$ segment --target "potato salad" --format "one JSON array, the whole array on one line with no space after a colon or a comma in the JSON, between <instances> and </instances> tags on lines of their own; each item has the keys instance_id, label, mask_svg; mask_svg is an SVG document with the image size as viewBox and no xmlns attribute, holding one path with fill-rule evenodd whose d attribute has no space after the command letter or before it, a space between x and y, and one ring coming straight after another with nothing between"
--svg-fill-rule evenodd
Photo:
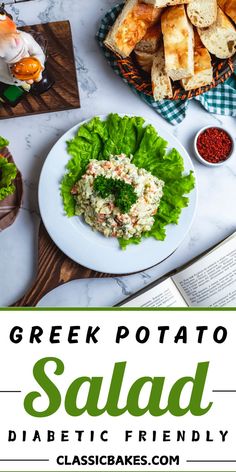
<instances>
[{"instance_id":1,"label":"potato salad","mask_svg":"<svg viewBox=\"0 0 236 472\"><path fill-rule=\"evenodd\" d=\"M144 233L150 231L154 223L154 216L156 215L163 193L164 182L155 177L149 172L132 164L132 158L122 154L120 155L110 156L109 160L91 160L87 167L86 171L82 177L75 185L72 190L72 194L75 196L76 202L75 215L83 215L87 224L107 237L114 237L128 239L135 237L139 237ZM95 189L95 181L100 175L108 179L121 180L127 184L131 185L137 197L135 202L127 213L122 212L120 208L116 205L115 195L112 193L104 198Z\"/></svg>"}]
</instances>

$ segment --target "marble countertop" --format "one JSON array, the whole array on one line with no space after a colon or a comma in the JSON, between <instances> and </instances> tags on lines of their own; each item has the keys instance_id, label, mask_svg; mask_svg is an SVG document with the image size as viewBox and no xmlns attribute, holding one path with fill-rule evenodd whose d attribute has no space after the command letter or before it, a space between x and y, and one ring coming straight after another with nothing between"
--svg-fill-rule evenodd
<instances>
[{"instance_id":1,"label":"marble countertop","mask_svg":"<svg viewBox=\"0 0 236 472\"><path fill-rule=\"evenodd\" d=\"M155 268L133 276L108 279L95 279L75 281L58 288L40 300L39 306L111 306L173 269L191 259L236 230L236 159L231 160L228 165L217 169L208 168L199 164L194 157L192 147L193 137L200 127L210 124L226 126L236 138L235 118L209 115L199 103L191 102L186 119L182 123L175 127L167 123L144 104L130 90L114 73L106 63L96 43L95 36L101 16L114 4L114 0L29 0L17 3L12 3L8 7L19 25L70 19L72 29L81 99L81 109L32 117L19 118L1 121L0 134L9 139L11 151L19 168L22 172L24 180L24 196L22 208L14 225L0 234L0 306L7 306L21 297L32 284L36 272L37 236L39 217L37 199L37 189L40 172L48 152L60 136L67 130L79 122L96 114L105 114L109 112L132 113L156 120L169 129L187 149L193 160L199 184L199 203L195 221L190 232L181 246L170 258Z\"/></svg>"}]
</instances>

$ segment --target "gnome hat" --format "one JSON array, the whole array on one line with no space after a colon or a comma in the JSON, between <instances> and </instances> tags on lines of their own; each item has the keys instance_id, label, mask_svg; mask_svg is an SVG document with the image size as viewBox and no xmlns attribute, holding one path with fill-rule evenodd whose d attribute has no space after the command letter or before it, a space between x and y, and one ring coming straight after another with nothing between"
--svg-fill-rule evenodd
<instances>
[{"instance_id":1,"label":"gnome hat","mask_svg":"<svg viewBox=\"0 0 236 472\"><path fill-rule=\"evenodd\" d=\"M11 34L16 32L17 30L16 24L15 24L11 15L5 10L5 6L3 2L0 6L0 35Z\"/></svg>"}]
</instances>

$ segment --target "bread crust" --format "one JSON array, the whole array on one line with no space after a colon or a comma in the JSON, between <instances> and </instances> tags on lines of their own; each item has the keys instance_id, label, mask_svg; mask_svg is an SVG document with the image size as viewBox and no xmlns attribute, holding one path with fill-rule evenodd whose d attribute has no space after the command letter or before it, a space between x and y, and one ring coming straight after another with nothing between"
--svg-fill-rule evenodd
<instances>
[{"instance_id":1,"label":"bread crust","mask_svg":"<svg viewBox=\"0 0 236 472\"><path fill-rule=\"evenodd\" d=\"M144 72L150 73L152 68L153 63L155 56L155 54L141 51L136 51L135 49L135 54L136 60L138 64Z\"/></svg>"},{"instance_id":2,"label":"bread crust","mask_svg":"<svg viewBox=\"0 0 236 472\"><path fill-rule=\"evenodd\" d=\"M195 27L207 27L211 25L216 21L217 15L217 0L193 0L187 7L187 13L190 20Z\"/></svg>"},{"instance_id":3,"label":"bread crust","mask_svg":"<svg viewBox=\"0 0 236 472\"><path fill-rule=\"evenodd\" d=\"M160 23L156 23L148 29L146 34L139 43L135 46L135 51L148 53L153 54L157 51L162 35Z\"/></svg>"},{"instance_id":4,"label":"bread crust","mask_svg":"<svg viewBox=\"0 0 236 472\"><path fill-rule=\"evenodd\" d=\"M198 32L201 40L210 53L221 59L225 59L231 57L235 54L236 50L236 29L234 25L228 17L223 12L219 6L217 12L217 19L215 23L208 28L198 28Z\"/></svg>"},{"instance_id":5,"label":"bread crust","mask_svg":"<svg viewBox=\"0 0 236 472\"><path fill-rule=\"evenodd\" d=\"M194 0L142 0L145 2L143 3L151 4L155 6L161 8L161 7L176 6L174 5L188 4L192 2Z\"/></svg>"},{"instance_id":6,"label":"bread crust","mask_svg":"<svg viewBox=\"0 0 236 472\"><path fill-rule=\"evenodd\" d=\"M164 44L166 67L167 74L175 81L190 77L194 74L194 37L193 28L188 19L186 14L185 7L182 5L169 8L164 11L161 22Z\"/></svg>"},{"instance_id":7,"label":"bread crust","mask_svg":"<svg viewBox=\"0 0 236 472\"><path fill-rule=\"evenodd\" d=\"M194 51L194 76L187 79L182 79L181 83L184 89L188 91L192 90L211 84L213 80L213 70L210 53L207 50L202 43L200 38L197 32L195 30L194 37L195 42Z\"/></svg>"},{"instance_id":8,"label":"bread crust","mask_svg":"<svg viewBox=\"0 0 236 472\"><path fill-rule=\"evenodd\" d=\"M218 5L221 7L225 14L227 14L236 24L236 1L234 0L218 0Z\"/></svg>"},{"instance_id":9,"label":"bread crust","mask_svg":"<svg viewBox=\"0 0 236 472\"><path fill-rule=\"evenodd\" d=\"M159 101L164 99L173 97L173 93L171 81L165 70L165 64L164 49L162 45L155 55L151 72L152 85L153 95L155 101Z\"/></svg>"},{"instance_id":10,"label":"bread crust","mask_svg":"<svg viewBox=\"0 0 236 472\"><path fill-rule=\"evenodd\" d=\"M145 35L149 27L153 25L158 19L160 15L160 10L152 5L141 3L138 0L128 0L109 32L104 42L105 46L112 50L116 54L124 58L128 57L134 49L136 45Z\"/></svg>"}]
</instances>

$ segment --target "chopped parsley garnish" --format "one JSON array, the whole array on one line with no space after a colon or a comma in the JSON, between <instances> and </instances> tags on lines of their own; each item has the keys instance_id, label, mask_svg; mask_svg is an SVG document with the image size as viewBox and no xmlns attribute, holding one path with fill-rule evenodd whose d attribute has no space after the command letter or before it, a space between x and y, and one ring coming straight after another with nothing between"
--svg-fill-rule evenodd
<instances>
[{"instance_id":1,"label":"chopped parsley garnish","mask_svg":"<svg viewBox=\"0 0 236 472\"><path fill-rule=\"evenodd\" d=\"M94 190L103 198L105 198L112 194L115 196L115 205L120 209L121 213L128 213L132 206L137 201L138 197L132 185L127 183L122 180L110 178L107 178L103 176L97 176L94 181Z\"/></svg>"}]
</instances>

